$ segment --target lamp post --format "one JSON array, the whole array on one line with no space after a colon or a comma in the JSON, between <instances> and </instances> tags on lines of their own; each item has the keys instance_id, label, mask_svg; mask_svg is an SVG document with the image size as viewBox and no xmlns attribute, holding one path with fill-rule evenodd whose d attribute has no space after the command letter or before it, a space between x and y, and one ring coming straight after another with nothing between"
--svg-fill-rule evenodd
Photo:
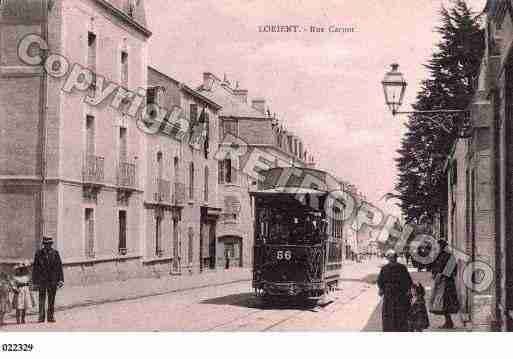
<instances>
[{"instance_id":1,"label":"lamp post","mask_svg":"<svg viewBox=\"0 0 513 359\"><path fill-rule=\"evenodd\" d=\"M448 133L452 132L451 128L449 128L442 122L452 115L462 114L469 115L469 111L467 110L444 109L430 110L404 111L399 111L404 99L407 83L399 69L399 65L395 63L391 65L391 70L386 72L385 76L382 82L384 92L385 102L394 117L401 114L421 115L434 122ZM469 136L464 134L457 137L460 138L468 138Z\"/></svg>"}]
</instances>

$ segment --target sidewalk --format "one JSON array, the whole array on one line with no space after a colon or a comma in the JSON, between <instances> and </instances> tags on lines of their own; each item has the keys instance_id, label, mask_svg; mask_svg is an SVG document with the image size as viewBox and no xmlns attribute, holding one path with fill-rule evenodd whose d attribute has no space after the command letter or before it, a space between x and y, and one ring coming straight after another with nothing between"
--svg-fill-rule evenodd
<instances>
[{"instance_id":1,"label":"sidewalk","mask_svg":"<svg viewBox=\"0 0 513 359\"><path fill-rule=\"evenodd\" d=\"M228 270L223 270L209 271L199 274L192 274L185 273L181 275L171 275L159 278L139 278L116 282L104 282L97 284L85 286L77 286L65 287L57 291L56 302L56 311L79 307L139 298L164 294L168 293L200 288L209 287L251 280L252 277L251 268L235 268ZM37 314L37 306L28 314ZM36 298L37 302L37 293L34 293Z\"/></svg>"},{"instance_id":2,"label":"sidewalk","mask_svg":"<svg viewBox=\"0 0 513 359\"><path fill-rule=\"evenodd\" d=\"M444 323L444 317L439 315L435 315L429 312L428 311L429 316L430 326L431 327L424 331L429 332L464 332L473 331L464 325L461 321L460 315L457 314L451 315L455 325L455 329L439 329ZM424 272L419 272L414 268L410 266L408 268L412 278L415 283L422 283L426 290L426 301L429 301L432 289L432 280L431 273L423 271ZM381 314L382 316L382 302L381 299L370 317L363 331L378 332L382 331Z\"/></svg>"}]
</instances>

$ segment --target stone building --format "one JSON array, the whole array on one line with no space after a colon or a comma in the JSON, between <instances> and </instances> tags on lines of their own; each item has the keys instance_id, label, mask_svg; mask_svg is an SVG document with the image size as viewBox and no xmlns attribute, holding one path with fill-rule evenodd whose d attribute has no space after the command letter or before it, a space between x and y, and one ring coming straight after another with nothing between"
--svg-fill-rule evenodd
<instances>
[{"instance_id":1,"label":"stone building","mask_svg":"<svg viewBox=\"0 0 513 359\"><path fill-rule=\"evenodd\" d=\"M513 195L512 179L511 172L513 168L512 153L513 140L512 123L513 87L513 61L511 52L513 41L513 12L509 1L499 0L489 0L486 5L486 49L483 61L484 65L481 76L486 86L482 96L487 100L489 109L477 120L489 127L490 131L491 152L492 160L490 176L494 189L490 207L494 210L494 251L491 256L495 264L495 288L491 295L493 299L492 316L495 321L495 328L508 331L513 329L513 266L511 236L513 232L513 222L510 214Z\"/></svg>"},{"instance_id":2,"label":"stone building","mask_svg":"<svg viewBox=\"0 0 513 359\"><path fill-rule=\"evenodd\" d=\"M205 74L204 84L196 90L148 66L147 43L151 33L147 28L143 0L1 0L0 5L0 178L0 265L9 265L23 259L31 260L43 235L53 237L63 259L67 284L72 285L149 276L196 273L225 266L228 258L231 266L252 266L253 208L248 191L256 187L259 168L279 166L314 167L313 161L300 138L288 131L267 111L263 99L248 104L247 91L232 87L211 74ZM18 55L18 46L27 34L40 34L40 42L27 48L27 56L33 59L39 54L47 66L22 62ZM54 66L50 59L59 59L70 67ZM84 75L71 81L75 69Z\"/></svg>"},{"instance_id":3,"label":"stone building","mask_svg":"<svg viewBox=\"0 0 513 359\"><path fill-rule=\"evenodd\" d=\"M147 249L148 262L165 264L171 263L172 272L177 274L182 272L195 273L224 265L224 257L217 240L217 224L220 212L217 190L218 186L218 162L214 157L218 144L218 113L220 106L186 85L150 67L148 71L149 101L153 101L169 112L167 119L171 125L179 123L173 117L173 109L180 108L190 128L185 134L168 133L163 129L157 134L148 136L146 151L147 157L153 159L148 162L147 191L145 197ZM202 133L205 125L205 131L196 139L193 134L199 129Z\"/></svg>"},{"instance_id":4,"label":"stone building","mask_svg":"<svg viewBox=\"0 0 513 359\"><path fill-rule=\"evenodd\" d=\"M40 49L44 59L50 54L62 55L70 65L77 64L98 74L126 89L146 88L147 41L152 33L146 28L144 1L116 0L55 0L3 0L0 7L0 115L2 122L0 156L0 260L4 263L24 258L30 260L43 235L52 236L65 264L67 283L81 283L122 278L138 274L142 242L142 222L140 216L143 204L144 170L147 161L143 153L145 137L133 121L126 118L115 106L104 103L93 106L83 99L97 94L96 80L88 82L83 90L64 91L67 76L57 78L48 75L40 65L26 65L17 55L18 44L28 34L37 34L48 43L48 49Z\"/></svg>"},{"instance_id":5,"label":"stone building","mask_svg":"<svg viewBox=\"0 0 513 359\"><path fill-rule=\"evenodd\" d=\"M446 163L448 192L447 221L446 232L448 241L457 259L458 267L457 287L461 304L462 319L476 330L507 328L507 311L502 310L501 298L505 290L501 273L509 273L504 263L504 247L506 229L503 217L507 209L504 201L506 192L505 161L506 157L504 141L500 138L506 133L503 128L504 100L505 89L504 80L505 59L499 55L505 51L503 38L498 32L500 27L508 33L513 28L509 16L504 21L504 13L507 9L504 1L488 1L485 10L486 20L484 29L485 49L481 64L479 78L475 86L475 94L469 108L470 112L471 131L463 138L458 138ZM497 22L498 16L502 16L501 27ZM490 284L485 286L480 283Z\"/></svg>"},{"instance_id":6,"label":"stone building","mask_svg":"<svg viewBox=\"0 0 513 359\"><path fill-rule=\"evenodd\" d=\"M220 253L225 253L235 265L250 266L252 262L253 232L253 204L248 192L257 189L258 170L277 166L292 167L314 167L313 158L308 152L301 139L283 127L266 107L265 100L255 99L249 104L247 90L232 86L226 77L222 80L211 73L203 73L203 85L198 88L198 92L222 106L219 115L219 145L216 157L219 161L218 169L219 193L219 203L222 210L218 227L218 239L221 244Z\"/></svg>"}]
</instances>

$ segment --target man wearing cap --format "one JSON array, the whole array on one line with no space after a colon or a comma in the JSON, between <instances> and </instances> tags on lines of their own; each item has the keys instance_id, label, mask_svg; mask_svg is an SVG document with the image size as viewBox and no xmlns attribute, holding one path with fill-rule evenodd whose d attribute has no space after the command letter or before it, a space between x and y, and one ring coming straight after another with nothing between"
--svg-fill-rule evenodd
<instances>
[{"instance_id":1,"label":"man wearing cap","mask_svg":"<svg viewBox=\"0 0 513 359\"><path fill-rule=\"evenodd\" d=\"M46 298L48 298L47 318L49 322L55 322L54 311L55 296L58 287L62 287L64 282L62 262L58 251L52 248L53 239L49 237L43 237L42 245L42 249L37 250L35 254L33 266L33 282L39 291L39 322L45 322L45 314Z\"/></svg>"},{"instance_id":2,"label":"man wearing cap","mask_svg":"<svg viewBox=\"0 0 513 359\"><path fill-rule=\"evenodd\" d=\"M388 250L385 255L388 263L383 266L379 274L377 281L379 292L383 297L382 312L382 319L383 331L388 332L403 332L408 331L408 315L410 307L410 303L408 294L412 284L412 280L406 266L397 262L397 253L393 250Z\"/></svg>"}]
</instances>

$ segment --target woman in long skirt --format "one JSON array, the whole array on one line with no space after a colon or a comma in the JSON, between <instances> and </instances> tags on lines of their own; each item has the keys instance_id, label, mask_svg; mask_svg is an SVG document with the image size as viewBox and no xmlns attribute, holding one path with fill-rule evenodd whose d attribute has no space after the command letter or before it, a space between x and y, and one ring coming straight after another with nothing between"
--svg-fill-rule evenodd
<instances>
[{"instance_id":1,"label":"woman in long skirt","mask_svg":"<svg viewBox=\"0 0 513 359\"><path fill-rule=\"evenodd\" d=\"M450 329L454 328L454 324L450 314L458 313L460 306L457 293L455 280L457 271L456 259L452 254L446 251L447 243L443 240L439 240L440 252L431 269L434 281L434 287L432 295L430 311L434 314L443 315L445 319L445 322L441 329Z\"/></svg>"}]
</instances>

